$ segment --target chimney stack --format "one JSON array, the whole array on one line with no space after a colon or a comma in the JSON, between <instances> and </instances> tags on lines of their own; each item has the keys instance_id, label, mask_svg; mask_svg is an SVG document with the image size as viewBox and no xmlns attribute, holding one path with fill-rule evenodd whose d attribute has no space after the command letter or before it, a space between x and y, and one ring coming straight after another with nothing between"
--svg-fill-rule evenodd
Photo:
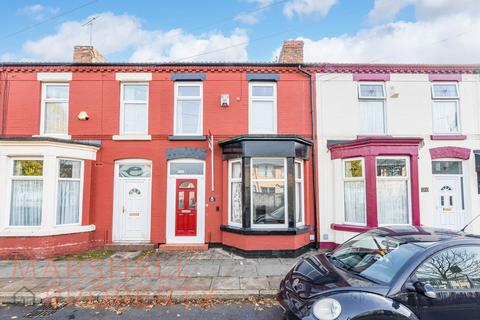
<instances>
[{"instance_id":1,"label":"chimney stack","mask_svg":"<svg viewBox=\"0 0 480 320\"><path fill-rule=\"evenodd\" d=\"M73 58L73 62L76 63L100 63L107 62L106 58L97 50L92 46L74 46Z\"/></svg>"},{"instance_id":2,"label":"chimney stack","mask_svg":"<svg viewBox=\"0 0 480 320\"><path fill-rule=\"evenodd\" d=\"M297 64L303 63L303 52L304 42L301 40L284 40L282 48L279 57L278 62L281 63L299 63Z\"/></svg>"}]
</instances>

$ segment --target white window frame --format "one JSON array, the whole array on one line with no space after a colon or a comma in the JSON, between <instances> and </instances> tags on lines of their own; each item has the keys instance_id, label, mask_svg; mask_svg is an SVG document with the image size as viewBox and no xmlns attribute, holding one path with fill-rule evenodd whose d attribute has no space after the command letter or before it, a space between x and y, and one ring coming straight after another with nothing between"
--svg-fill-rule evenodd
<instances>
[{"instance_id":1,"label":"white window frame","mask_svg":"<svg viewBox=\"0 0 480 320\"><path fill-rule=\"evenodd\" d=\"M233 164L238 163L242 166L242 159L233 159L228 162L228 168L229 172L228 177L228 181L229 185L228 190L228 224L232 226L241 227L242 227L243 213L241 216L241 222L239 223L234 222L231 218L232 214L232 198L231 200L232 194L232 184L234 183L238 183L238 182L242 183L242 176L239 178L233 178L232 175L232 170ZM244 191L242 185L242 197ZM242 174L243 176L243 171Z\"/></svg>"},{"instance_id":2,"label":"white window frame","mask_svg":"<svg viewBox=\"0 0 480 320\"><path fill-rule=\"evenodd\" d=\"M174 134L176 136L203 136L203 82L199 81L176 81L174 85ZM191 133L181 133L177 132L177 106L178 100L189 100L196 101L200 100L199 121L199 132ZM196 87L200 87L200 96L179 96L178 91L180 86Z\"/></svg>"},{"instance_id":3,"label":"white window frame","mask_svg":"<svg viewBox=\"0 0 480 320\"><path fill-rule=\"evenodd\" d=\"M368 102L370 101L379 102L379 101L383 102L383 132L380 133L362 132L359 130L359 135L372 135L370 136L379 135L386 135L388 130L387 129L387 107L386 88L384 82L366 82L362 81L357 83L358 102L359 110L361 107L361 102ZM376 97L362 96L361 91L361 85L375 85L382 86L383 93L383 97Z\"/></svg>"},{"instance_id":4,"label":"white window frame","mask_svg":"<svg viewBox=\"0 0 480 320\"><path fill-rule=\"evenodd\" d=\"M40 136L45 136L64 139L71 139L71 136L68 134L69 130L69 113L70 107L69 109L70 91L70 83L62 81L63 82L42 82L41 95L41 107L40 132ZM47 102L59 102L67 104L66 113L67 114L66 121L66 127L67 129L65 133L58 134L46 133L45 128L46 106ZM46 99L46 91L48 86L68 86L69 95L67 99Z\"/></svg>"},{"instance_id":5,"label":"white window frame","mask_svg":"<svg viewBox=\"0 0 480 320\"><path fill-rule=\"evenodd\" d=\"M250 81L249 84L249 89L248 122L248 126L249 134L276 134L278 129L278 125L277 120L278 119L277 112L277 82L260 82ZM274 106L274 116L273 114L274 127L273 132L254 132L252 125L252 114L253 102L260 101L273 102ZM253 86L264 87L273 87L273 97L259 97L253 96Z\"/></svg>"},{"instance_id":6,"label":"white window frame","mask_svg":"<svg viewBox=\"0 0 480 320\"><path fill-rule=\"evenodd\" d=\"M84 179L84 161L79 159L67 158L57 158L56 175L55 198L55 210L54 223L56 227L62 227L75 226L82 225L83 209L83 201ZM57 221L58 208L57 204L58 200L59 181L80 181L79 208L79 222L71 224L58 224ZM59 174L60 172L60 160L75 161L80 162L80 178L60 178Z\"/></svg>"},{"instance_id":7,"label":"white window frame","mask_svg":"<svg viewBox=\"0 0 480 320\"><path fill-rule=\"evenodd\" d=\"M8 168L9 172L8 176L7 199L7 207L6 211L7 217L6 219L7 223L7 227L13 229L40 229L45 222L45 213L44 208L45 196L45 169L46 159L43 157L9 157L9 161ZM11 225L11 208L12 190L13 182L18 180L37 180L42 181L42 198L41 221L40 225L30 226ZM43 166L42 171L42 176L14 176L13 172L14 170L14 162L17 160L37 161L42 161Z\"/></svg>"},{"instance_id":8,"label":"white window frame","mask_svg":"<svg viewBox=\"0 0 480 320\"><path fill-rule=\"evenodd\" d=\"M299 204L295 203L295 223L296 227L305 225L305 193L304 180L305 176L304 171L304 161L296 160L295 161L294 168L295 182L295 190L296 188L297 188L297 184L300 184L301 192L301 200L300 198L301 206L301 212L300 212L302 220L301 222L298 222L298 218L297 211L298 205ZM296 163L300 164L301 177L297 177L297 172L295 166ZM296 189L295 191L295 195L296 193Z\"/></svg>"},{"instance_id":9,"label":"white window frame","mask_svg":"<svg viewBox=\"0 0 480 320\"><path fill-rule=\"evenodd\" d=\"M461 134L462 130L461 120L460 99L460 95L458 83L454 82L432 82L431 86L432 106L432 130L433 134L438 135L457 135ZM437 132L435 129L435 106L437 102L454 102L456 107L456 112L458 124L458 130L454 132ZM434 89L434 85L454 85L456 88L457 96L447 97L439 97L435 96Z\"/></svg>"},{"instance_id":10,"label":"white window frame","mask_svg":"<svg viewBox=\"0 0 480 320\"><path fill-rule=\"evenodd\" d=\"M148 82L121 82L120 99L120 136L147 136L149 129L149 99L150 87ZM124 128L125 112L125 103L134 104L146 104L146 121L145 125L146 131L144 132L125 132ZM147 95L146 100L125 100L124 97L125 86L130 85L147 85Z\"/></svg>"},{"instance_id":11,"label":"white window frame","mask_svg":"<svg viewBox=\"0 0 480 320\"><path fill-rule=\"evenodd\" d=\"M411 225L413 220L412 213L412 200L411 183L410 160L409 156L377 156L375 160L375 166L376 188L376 198L377 204L379 200L378 193L378 183L376 183L380 180L388 180L407 181L407 198L408 212L407 214L408 220L406 224L378 224L378 226L393 225L400 225L402 226L407 225ZM377 175L377 168L378 160L382 159L406 159L406 176L396 177L381 177ZM378 210L377 212L377 221L378 219Z\"/></svg>"},{"instance_id":12,"label":"white window frame","mask_svg":"<svg viewBox=\"0 0 480 320\"><path fill-rule=\"evenodd\" d=\"M367 193L366 184L365 159L363 157L357 157L353 158L348 158L342 159L342 177L343 181L342 186L342 194L343 218L344 224L352 225L365 226L367 225L367 206L366 191ZM364 217L365 223L353 222L346 219L345 196L345 182L349 182L347 181L352 181L356 182L360 181L363 182L364 188ZM362 168L362 177L347 177L345 169L345 163L350 161L354 161L360 159Z\"/></svg>"},{"instance_id":13,"label":"white window frame","mask_svg":"<svg viewBox=\"0 0 480 320\"><path fill-rule=\"evenodd\" d=\"M252 228L261 229L280 229L288 227L288 187L287 178L288 174L287 169L287 159L280 157L252 157L250 160L250 219ZM252 179L253 167L253 162L258 159L282 160L284 167L284 176L283 180L284 184L284 200L285 204L284 215L285 220L284 224L254 224L254 215L253 186L254 180L262 182L267 181L280 181L280 179Z\"/></svg>"}]
</instances>

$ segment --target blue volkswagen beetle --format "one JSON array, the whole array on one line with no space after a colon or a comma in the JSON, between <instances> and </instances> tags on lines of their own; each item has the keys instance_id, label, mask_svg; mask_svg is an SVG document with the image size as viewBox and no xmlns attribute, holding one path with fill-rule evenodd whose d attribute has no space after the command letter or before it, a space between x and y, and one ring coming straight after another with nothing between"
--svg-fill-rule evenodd
<instances>
[{"instance_id":1,"label":"blue volkswagen beetle","mask_svg":"<svg viewBox=\"0 0 480 320\"><path fill-rule=\"evenodd\" d=\"M480 237L460 232L409 226L379 227L351 239L331 253L308 257L297 263L281 282L278 297L279 302L291 317L306 320L411 320L480 319Z\"/></svg>"}]
</instances>

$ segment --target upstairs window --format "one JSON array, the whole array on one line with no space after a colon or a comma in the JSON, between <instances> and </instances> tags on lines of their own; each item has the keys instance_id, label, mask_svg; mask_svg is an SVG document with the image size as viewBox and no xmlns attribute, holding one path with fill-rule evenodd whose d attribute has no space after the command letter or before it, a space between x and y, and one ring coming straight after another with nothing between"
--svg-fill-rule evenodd
<instances>
[{"instance_id":1,"label":"upstairs window","mask_svg":"<svg viewBox=\"0 0 480 320\"><path fill-rule=\"evenodd\" d=\"M263 83L251 82L249 86L249 134L275 134L277 131L277 114L276 83Z\"/></svg>"},{"instance_id":2,"label":"upstairs window","mask_svg":"<svg viewBox=\"0 0 480 320\"><path fill-rule=\"evenodd\" d=\"M355 224L366 225L366 200L365 177L364 163L363 159L349 159L343 161L344 183L344 207L345 223L350 224Z\"/></svg>"},{"instance_id":3,"label":"upstairs window","mask_svg":"<svg viewBox=\"0 0 480 320\"><path fill-rule=\"evenodd\" d=\"M121 116L120 135L144 135L148 134L148 93L149 89L148 84L140 83L121 83Z\"/></svg>"},{"instance_id":4,"label":"upstairs window","mask_svg":"<svg viewBox=\"0 0 480 320\"><path fill-rule=\"evenodd\" d=\"M376 135L386 134L385 125L385 89L384 84L364 84L360 83L358 87L360 122L360 134Z\"/></svg>"},{"instance_id":5,"label":"upstairs window","mask_svg":"<svg viewBox=\"0 0 480 320\"><path fill-rule=\"evenodd\" d=\"M42 83L42 108L41 131L41 135L58 136L64 136L68 134L68 120L69 98L69 83Z\"/></svg>"},{"instance_id":6,"label":"upstairs window","mask_svg":"<svg viewBox=\"0 0 480 320\"><path fill-rule=\"evenodd\" d=\"M174 132L175 135L202 135L203 129L203 121L202 117L203 101L202 83L183 82L175 82L175 109Z\"/></svg>"},{"instance_id":7,"label":"upstairs window","mask_svg":"<svg viewBox=\"0 0 480 320\"><path fill-rule=\"evenodd\" d=\"M433 84L432 87L433 109L433 134L460 134L459 99L458 87L457 84Z\"/></svg>"}]
</instances>

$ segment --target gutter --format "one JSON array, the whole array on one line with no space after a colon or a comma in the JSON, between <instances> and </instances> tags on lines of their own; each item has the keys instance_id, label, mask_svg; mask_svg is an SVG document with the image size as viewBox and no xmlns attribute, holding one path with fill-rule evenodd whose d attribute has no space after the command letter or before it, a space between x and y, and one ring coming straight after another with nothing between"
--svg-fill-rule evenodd
<instances>
[{"instance_id":1,"label":"gutter","mask_svg":"<svg viewBox=\"0 0 480 320\"><path fill-rule=\"evenodd\" d=\"M317 194L318 189L317 187L316 152L316 139L315 116L314 91L314 75L302 68L302 65L298 65L297 69L305 75L309 77L310 81L310 105L311 113L312 147L312 166L313 182L314 218L314 243L315 249L319 249L318 225Z\"/></svg>"}]
</instances>

